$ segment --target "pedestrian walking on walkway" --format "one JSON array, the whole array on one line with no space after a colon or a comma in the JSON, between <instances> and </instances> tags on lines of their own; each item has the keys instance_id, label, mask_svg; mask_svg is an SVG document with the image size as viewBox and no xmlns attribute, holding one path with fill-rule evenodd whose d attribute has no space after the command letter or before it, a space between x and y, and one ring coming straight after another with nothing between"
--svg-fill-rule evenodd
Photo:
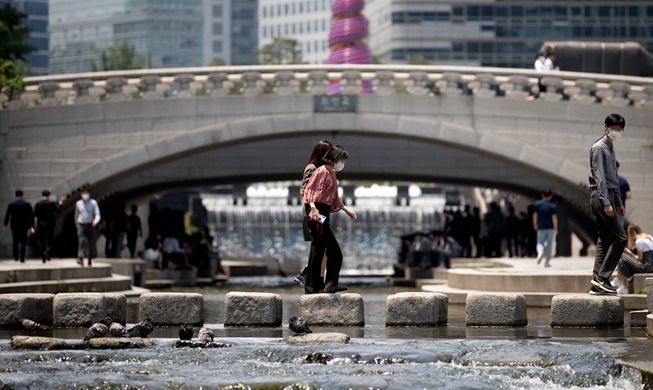
<instances>
[{"instance_id":1,"label":"pedestrian walking on walkway","mask_svg":"<svg viewBox=\"0 0 653 390\"><path fill-rule=\"evenodd\" d=\"M34 216L36 219L36 230L39 240L42 262L50 261L50 255L54 237L54 231L56 223L56 217L65 198L61 199L57 202L50 200L50 190L43 190L41 200L35 204L34 211Z\"/></svg>"},{"instance_id":2,"label":"pedestrian walking on walkway","mask_svg":"<svg viewBox=\"0 0 653 390\"><path fill-rule=\"evenodd\" d=\"M317 168L309 180L304 193L304 199L305 209L308 216L308 224L312 237L311 247L306 278L306 283L313 288L315 292L335 293L341 291L346 291L346 287L338 284L340 270L342 265L343 257L340 247L330 227L330 214L342 210L353 220L357 218L356 214L343 204L338 194L338 185L336 173L342 170L348 157L347 151L341 145L333 145L322 159L323 165ZM325 252L327 257L325 284L323 287L320 275L321 262Z\"/></svg>"},{"instance_id":3,"label":"pedestrian walking on walkway","mask_svg":"<svg viewBox=\"0 0 653 390\"><path fill-rule=\"evenodd\" d=\"M590 149L590 172L589 177L590 205L598 227L598 236L591 288L589 293L593 295L616 295L616 290L610 283L610 278L627 244L627 238L623 226L619 222L618 215L623 216L625 211L619 189L614 142L623 135L626 120L619 114L609 114L604 121L604 134Z\"/></svg>"},{"instance_id":4,"label":"pedestrian walking on walkway","mask_svg":"<svg viewBox=\"0 0 653 390\"><path fill-rule=\"evenodd\" d=\"M23 199L23 191L19 189L15 191L15 200L9 203L6 212L4 220L4 226L5 232L10 226L12 233L12 247L14 260L25 263L27 235L29 230L34 228L33 211L31 204Z\"/></svg>"},{"instance_id":5,"label":"pedestrian walking on walkway","mask_svg":"<svg viewBox=\"0 0 653 390\"><path fill-rule=\"evenodd\" d=\"M97 256L96 239L96 228L100 221L101 217L100 209L96 201L90 198L90 194L88 190L83 190L81 194L82 199L77 201L75 207L75 222L77 227L78 245L78 258L77 263L83 267L83 257L88 257L88 266L92 266L92 259Z\"/></svg>"},{"instance_id":6,"label":"pedestrian walking on walkway","mask_svg":"<svg viewBox=\"0 0 653 390\"><path fill-rule=\"evenodd\" d=\"M533 227L536 231L537 237L537 243L536 247L537 253L537 264L539 265L544 257L546 258L544 266L549 268L553 247L553 243L558 231L558 223L556 205L552 201L553 194L551 190L547 190L541 192L541 199L534 203L533 223Z\"/></svg>"}]
</instances>

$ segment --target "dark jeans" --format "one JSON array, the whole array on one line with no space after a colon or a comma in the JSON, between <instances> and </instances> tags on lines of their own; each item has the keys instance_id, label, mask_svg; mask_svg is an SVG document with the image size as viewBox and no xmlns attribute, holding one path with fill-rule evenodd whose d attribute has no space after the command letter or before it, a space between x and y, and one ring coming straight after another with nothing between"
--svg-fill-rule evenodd
<instances>
[{"instance_id":1,"label":"dark jeans","mask_svg":"<svg viewBox=\"0 0 653 390\"><path fill-rule=\"evenodd\" d=\"M590 205L598 226L598 238L593 272L594 276L599 276L606 279L609 279L617 265L627 243L627 236L622 225L618 221L615 203L616 192L610 189L608 193L614 212L614 217L609 217L605 214L603 205L596 191L592 191L590 197Z\"/></svg>"},{"instance_id":2,"label":"dark jeans","mask_svg":"<svg viewBox=\"0 0 653 390\"><path fill-rule=\"evenodd\" d=\"M38 223L37 230L41 252L42 260L46 260L50 259L50 252L52 245L54 237L54 230L52 226L45 224Z\"/></svg>"},{"instance_id":3,"label":"dark jeans","mask_svg":"<svg viewBox=\"0 0 653 390\"><path fill-rule=\"evenodd\" d=\"M137 241L138 235L136 234L131 233L127 233L127 244L131 259L135 257Z\"/></svg>"},{"instance_id":4,"label":"dark jeans","mask_svg":"<svg viewBox=\"0 0 653 390\"><path fill-rule=\"evenodd\" d=\"M87 251L88 253L88 258L91 259L97 257L96 238L96 229L90 224L81 224L77 223L78 247L78 258L84 258Z\"/></svg>"},{"instance_id":5,"label":"dark jeans","mask_svg":"<svg viewBox=\"0 0 653 390\"><path fill-rule=\"evenodd\" d=\"M318 221L308 220L308 224L312 237L311 246L305 282L306 286L314 291L320 291L324 286L324 282L320 276L320 272L322 260L326 251L327 260L326 267L326 282L331 282L338 283L343 257L340 247L336 240L330 227L330 206L322 203L315 203L320 214L327 217L323 223L319 223ZM308 215L310 211L310 205L306 204L305 208Z\"/></svg>"},{"instance_id":6,"label":"dark jeans","mask_svg":"<svg viewBox=\"0 0 653 390\"><path fill-rule=\"evenodd\" d=\"M24 262L26 253L27 232L29 228L12 228L12 243L13 255L15 260L19 260Z\"/></svg>"}]
</instances>

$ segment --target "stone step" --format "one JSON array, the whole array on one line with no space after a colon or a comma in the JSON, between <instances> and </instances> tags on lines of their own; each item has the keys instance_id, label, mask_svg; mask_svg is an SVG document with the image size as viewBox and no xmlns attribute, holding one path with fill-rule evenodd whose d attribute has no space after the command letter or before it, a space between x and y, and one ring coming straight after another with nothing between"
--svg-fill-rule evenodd
<instances>
[{"instance_id":1,"label":"stone step","mask_svg":"<svg viewBox=\"0 0 653 390\"><path fill-rule=\"evenodd\" d=\"M466 304L467 293L486 292L475 289L466 290L453 288L445 284L438 284L436 285L428 285L422 286L422 290L428 292L433 292L446 294L449 299L449 304ZM528 307L550 307L553 296L562 294L559 292L524 292L516 290L514 291L504 291L506 292L521 293L524 297ZM618 296L624 299L624 310L639 310L647 308L647 296L644 294L626 294ZM584 293L589 292L588 287Z\"/></svg>"},{"instance_id":2,"label":"stone step","mask_svg":"<svg viewBox=\"0 0 653 390\"><path fill-rule=\"evenodd\" d=\"M517 272L507 269L500 272L489 272L484 270L468 269L450 269L447 276L448 284L453 289L499 292L512 292L517 291L525 293L551 292L584 293L589 290L593 270L581 271L549 271L545 274L533 272Z\"/></svg>"},{"instance_id":3,"label":"stone step","mask_svg":"<svg viewBox=\"0 0 653 390\"><path fill-rule=\"evenodd\" d=\"M60 260L56 259L44 264L40 261L28 260L24 263L12 261L0 261L0 282L7 283L25 282L50 280L54 281L61 280L81 279L104 278L112 276L112 265L95 261L92 267L85 266L81 267L73 260Z\"/></svg>"},{"instance_id":4,"label":"stone step","mask_svg":"<svg viewBox=\"0 0 653 390\"><path fill-rule=\"evenodd\" d=\"M9 283L0 284L0 293L50 293L73 292L117 292L131 290L132 279L126 276L114 274L108 277L82 278L69 279L49 280Z\"/></svg>"}]
</instances>

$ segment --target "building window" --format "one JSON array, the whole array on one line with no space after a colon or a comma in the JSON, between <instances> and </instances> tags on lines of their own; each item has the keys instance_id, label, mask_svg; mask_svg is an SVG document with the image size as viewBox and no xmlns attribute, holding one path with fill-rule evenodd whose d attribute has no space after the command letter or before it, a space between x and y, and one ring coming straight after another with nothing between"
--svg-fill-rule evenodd
<instances>
[{"instance_id":1,"label":"building window","mask_svg":"<svg viewBox=\"0 0 653 390\"><path fill-rule=\"evenodd\" d=\"M222 23L213 23L213 34L216 35L222 35L223 31L223 27Z\"/></svg>"},{"instance_id":2,"label":"building window","mask_svg":"<svg viewBox=\"0 0 653 390\"><path fill-rule=\"evenodd\" d=\"M214 40L213 43L213 52L220 52L220 54L223 50L223 42L220 40Z\"/></svg>"},{"instance_id":3,"label":"building window","mask_svg":"<svg viewBox=\"0 0 653 390\"><path fill-rule=\"evenodd\" d=\"M223 12L222 7L222 5L213 5L212 9L213 17L222 17ZM265 15L265 6L263 10L264 12Z\"/></svg>"}]
</instances>

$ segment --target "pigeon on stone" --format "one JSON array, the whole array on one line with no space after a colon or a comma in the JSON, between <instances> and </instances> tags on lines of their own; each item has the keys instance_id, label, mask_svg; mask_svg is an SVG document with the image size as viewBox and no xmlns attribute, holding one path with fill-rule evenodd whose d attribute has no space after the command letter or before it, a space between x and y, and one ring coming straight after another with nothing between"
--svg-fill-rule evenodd
<instances>
[{"instance_id":1,"label":"pigeon on stone","mask_svg":"<svg viewBox=\"0 0 653 390\"><path fill-rule=\"evenodd\" d=\"M26 318L21 319L16 316L13 317L15 321L21 329L28 331L35 330L46 330L50 328L47 326Z\"/></svg>"},{"instance_id":2,"label":"pigeon on stone","mask_svg":"<svg viewBox=\"0 0 653 390\"><path fill-rule=\"evenodd\" d=\"M190 340L192 339L194 330L192 326L187 322L180 327L179 332L179 339L182 340Z\"/></svg>"},{"instance_id":3,"label":"pigeon on stone","mask_svg":"<svg viewBox=\"0 0 653 390\"><path fill-rule=\"evenodd\" d=\"M133 326L132 328L128 329L128 333L130 337L137 337L146 338L154 330L154 326L151 322L149 318L144 319L146 320L141 321Z\"/></svg>"},{"instance_id":4,"label":"pigeon on stone","mask_svg":"<svg viewBox=\"0 0 653 390\"><path fill-rule=\"evenodd\" d=\"M117 322L116 322L111 321L109 327L109 334L114 337L130 337L125 326Z\"/></svg>"},{"instance_id":5,"label":"pigeon on stone","mask_svg":"<svg viewBox=\"0 0 653 390\"><path fill-rule=\"evenodd\" d=\"M295 333L295 335L300 335L308 333L313 333L309 326L308 322L300 317L292 316L289 320L289 329Z\"/></svg>"},{"instance_id":6,"label":"pigeon on stone","mask_svg":"<svg viewBox=\"0 0 653 390\"><path fill-rule=\"evenodd\" d=\"M199 341L204 342L212 342L214 339L214 332L211 330L207 328L201 328L198 333L198 335Z\"/></svg>"},{"instance_id":7,"label":"pigeon on stone","mask_svg":"<svg viewBox=\"0 0 653 390\"><path fill-rule=\"evenodd\" d=\"M109 327L111 323L110 317L106 317L97 323L95 323L88 329L86 337L83 339L86 341L95 338L99 338L106 337L109 333Z\"/></svg>"}]
</instances>

